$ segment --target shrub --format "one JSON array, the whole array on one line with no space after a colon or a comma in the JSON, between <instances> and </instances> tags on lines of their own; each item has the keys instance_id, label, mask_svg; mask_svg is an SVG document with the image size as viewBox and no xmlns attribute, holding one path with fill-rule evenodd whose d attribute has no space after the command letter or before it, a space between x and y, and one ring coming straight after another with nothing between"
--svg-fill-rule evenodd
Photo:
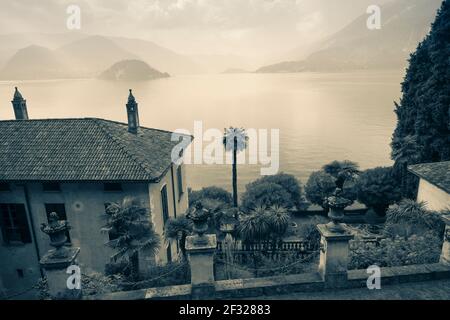
<instances>
[{"instance_id":1,"label":"shrub","mask_svg":"<svg viewBox=\"0 0 450 320\"><path fill-rule=\"evenodd\" d=\"M370 169L363 172L360 176L357 183L357 196L359 201L369 207L372 207L378 214L383 215L388 207L401 199L401 189L393 174L392 168L388 167L377 167L379 168Z\"/></svg>"},{"instance_id":2,"label":"shrub","mask_svg":"<svg viewBox=\"0 0 450 320\"><path fill-rule=\"evenodd\" d=\"M265 176L248 184L242 198L242 205L245 209L249 210L258 205L270 206L275 205L283 206L290 209L295 207L298 208L305 206L305 202L302 194L302 190L300 182L293 175L282 173L270 176Z\"/></svg>"},{"instance_id":3,"label":"shrub","mask_svg":"<svg viewBox=\"0 0 450 320\"><path fill-rule=\"evenodd\" d=\"M264 207L275 205L283 206L291 209L295 205L288 191L278 184L273 183L269 182L261 182L258 180L251 183L246 186L246 190L242 197L242 206L244 210L249 211L257 206L266 206Z\"/></svg>"},{"instance_id":4,"label":"shrub","mask_svg":"<svg viewBox=\"0 0 450 320\"><path fill-rule=\"evenodd\" d=\"M320 206L325 209L327 208L324 203L324 199L332 195L336 187L335 183L332 176L322 171L316 171L311 174L309 178L305 187L306 198L312 203Z\"/></svg>"},{"instance_id":5,"label":"shrub","mask_svg":"<svg viewBox=\"0 0 450 320\"><path fill-rule=\"evenodd\" d=\"M122 275L127 277L130 276L131 272L131 265L128 261L124 260L121 260L117 262L110 262L105 265L105 273L107 276L118 275Z\"/></svg>"},{"instance_id":6,"label":"shrub","mask_svg":"<svg viewBox=\"0 0 450 320\"><path fill-rule=\"evenodd\" d=\"M376 265L380 267L402 266L406 265L436 263L439 261L441 251L442 241L434 232L428 232L420 236L414 235L407 239L400 237L381 240L379 246L366 246L361 242L357 242L358 246L350 251L350 258L349 269L365 269L372 265Z\"/></svg>"},{"instance_id":7,"label":"shrub","mask_svg":"<svg viewBox=\"0 0 450 320\"><path fill-rule=\"evenodd\" d=\"M203 188L201 190L195 191L190 190L189 195L189 206L191 206L202 199L206 199L204 198L210 199L217 200L225 204L227 204L231 205L232 203L232 197L231 193L221 188L213 186L209 187Z\"/></svg>"},{"instance_id":8,"label":"shrub","mask_svg":"<svg viewBox=\"0 0 450 320\"><path fill-rule=\"evenodd\" d=\"M145 273L142 281L134 282L121 282L121 289L125 291L142 289L144 288L159 287L185 284L190 283L190 268L188 263L171 262L165 265L155 265L150 268Z\"/></svg>"},{"instance_id":9,"label":"shrub","mask_svg":"<svg viewBox=\"0 0 450 320\"><path fill-rule=\"evenodd\" d=\"M292 175L284 173L278 173L280 174L265 176L259 179L260 182L265 182L274 183L279 185L285 189L291 196L291 200L296 207L299 208L303 206L305 201L302 192L302 188L300 183L296 177Z\"/></svg>"},{"instance_id":10,"label":"shrub","mask_svg":"<svg viewBox=\"0 0 450 320\"><path fill-rule=\"evenodd\" d=\"M298 227L296 234L299 238L306 240L311 244L311 247L314 251L320 247L320 241L321 237L320 233L317 228L317 224L324 224L330 221L326 218L321 216L313 216L309 222L301 223Z\"/></svg>"},{"instance_id":11,"label":"shrub","mask_svg":"<svg viewBox=\"0 0 450 320\"><path fill-rule=\"evenodd\" d=\"M437 236L442 236L445 228L445 224L441 219L440 214L427 210L424 202L418 203L412 200L407 199L402 201L398 205L391 208L387 211L386 224L386 232L390 235L408 236L412 234L419 234L425 231L431 231L435 232Z\"/></svg>"},{"instance_id":12,"label":"shrub","mask_svg":"<svg viewBox=\"0 0 450 320\"><path fill-rule=\"evenodd\" d=\"M124 279L119 275L111 276L106 276L100 273L93 272L88 275L83 275L81 279L82 285L83 295L89 296L90 295L104 294L113 292L120 291L120 287L119 283Z\"/></svg>"},{"instance_id":13,"label":"shrub","mask_svg":"<svg viewBox=\"0 0 450 320\"><path fill-rule=\"evenodd\" d=\"M258 206L249 214L242 216L239 224L237 230L237 232L241 240L245 242L262 241L268 239L270 234L270 226L269 222L265 213L266 208Z\"/></svg>"}]
</instances>

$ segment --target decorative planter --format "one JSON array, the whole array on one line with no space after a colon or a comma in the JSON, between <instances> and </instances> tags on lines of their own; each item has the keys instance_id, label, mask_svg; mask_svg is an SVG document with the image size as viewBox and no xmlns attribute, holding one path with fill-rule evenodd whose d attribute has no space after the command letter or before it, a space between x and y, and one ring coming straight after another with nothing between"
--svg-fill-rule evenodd
<instances>
[{"instance_id":1,"label":"decorative planter","mask_svg":"<svg viewBox=\"0 0 450 320\"><path fill-rule=\"evenodd\" d=\"M328 197L325 201L326 205L330 208L328 216L331 220L331 222L327 224L327 228L332 232L337 233L343 233L346 231L341 224L343 220L344 216L344 209L353 203L353 201L345 198L342 195L342 189L336 188L333 196Z\"/></svg>"},{"instance_id":2,"label":"decorative planter","mask_svg":"<svg viewBox=\"0 0 450 320\"><path fill-rule=\"evenodd\" d=\"M187 214L187 218L191 219L192 220L194 225L193 227L193 231L197 234L196 237L196 241L197 243L201 243L205 241L204 236L206 232L208 229L208 220L210 216L210 214L209 210L205 209L202 204L199 202L197 203L196 203L192 210Z\"/></svg>"},{"instance_id":3,"label":"decorative planter","mask_svg":"<svg viewBox=\"0 0 450 320\"><path fill-rule=\"evenodd\" d=\"M66 234L69 229L70 231L70 227L67 222L68 221L63 220L59 220L58 215L54 212L52 212L49 217L49 224L41 224L41 231L47 234L50 238L50 245L54 247L55 249L51 256L54 258L63 258L67 257L68 253L64 245L67 241L67 237Z\"/></svg>"}]
</instances>

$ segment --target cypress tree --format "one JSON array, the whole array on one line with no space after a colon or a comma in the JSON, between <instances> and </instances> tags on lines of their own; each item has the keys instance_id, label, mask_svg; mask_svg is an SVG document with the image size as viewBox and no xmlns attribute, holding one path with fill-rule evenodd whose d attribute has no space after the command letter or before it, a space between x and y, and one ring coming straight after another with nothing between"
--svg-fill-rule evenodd
<instances>
[{"instance_id":1,"label":"cypress tree","mask_svg":"<svg viewBox=\"0 0 450 320\"><path fill-rule=\"evenodd\" d=\"M396 162L397 167L404 168L406 163L411 164L427 162L450 161L450 122L449 118L450 110L450 0L444 0L429 33L410 57L409 64L402 87L403 95L399 104L396 103L395 111L398 118L397 126L392 139L392 157Z\"/></svg>"}]
</instances>

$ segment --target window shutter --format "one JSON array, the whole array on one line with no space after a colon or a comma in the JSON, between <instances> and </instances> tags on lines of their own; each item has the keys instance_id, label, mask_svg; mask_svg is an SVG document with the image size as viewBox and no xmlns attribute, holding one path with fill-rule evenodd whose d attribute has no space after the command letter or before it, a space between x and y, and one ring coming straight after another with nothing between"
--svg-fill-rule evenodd
<instances>
[{"instance_id":1,"label":"window shutter","mask_svg":"<svg viewBox=\"0 0 450 320\"><path fill-rule=\"evenodd\" d=\"M31 238L31 234L30 231L27 217L25 207L23 204L17 204L16 207L17 221L23 243L30 243L32 242Z\"/></svg>"}]
</instances>

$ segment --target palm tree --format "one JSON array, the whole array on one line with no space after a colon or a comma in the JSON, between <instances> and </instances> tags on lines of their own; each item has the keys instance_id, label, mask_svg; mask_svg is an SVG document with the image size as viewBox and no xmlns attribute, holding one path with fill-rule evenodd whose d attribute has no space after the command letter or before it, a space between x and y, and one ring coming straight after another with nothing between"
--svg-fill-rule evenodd
<instances>
[{"instance_id":1,"label":"palm tree","mask_svg":"<svg viewBox=\"0 0 450 320\"><path fill-rule=\"evenodd\" d=\"M280 241L285 234L288 228L291 219L290 214L287 208L278 205L274 205L267 210L268 220L273 238L274 242Z\"/></svg>"},{"instance_id":2,"label":"palm tree","mask_svg":"<svg viewBox=\"0 0 450 320\"><path fill-rule=\"evenodd\" d=\"M186 259L186 255L185 244L187 236L192 233L193 228L193 224L191 219L189 219L184 216L181 216L176 218L172 218L168 220L164 231L164 235L167 240L176 240L179 244L180 250L182 254L183 259Z\"/></svg>"},{"instance_id":3,"label":"palm tree","mask_svg":"<svg viewBox=\"0 0 450 320\"><path fill-rule=\"evenodd\" d=\"M154 230L153 225L150 219L150 213L148 209L142 205L140 201L134 198L126 197L119 203L113 203L108 206L106 212L107 222L106 227L110 229L110 233L113 237L107 244L117 250L115 257L120 259L127 258L131 268L131 273L134 280L137 280L139 276L139 252L145 252L153 256L158 252L161 243L159 235Z\"/></svg>"},{"instance_id":4,"label":"palm tree","mask_svg":"<svg viewBox=\"0 0 450 320\"><path fill-rule=\"evenodd\" d=\"M244 128L235 128L231 127L224 130L223 143L226 151L233 151L232 170L232 176L233 198L233 203L234 207L238 207L237 182L237 153L246 149L247 145L248 137Z\"/></svg>"},{"instance_id":5,"label":"palm tree","mask_svg":"<svg viewBox=\"0 0 450 320\"><path fill-rule=\"evenodd\" d=\"M268 239L270 231L270 226L266 212L266 207L258 206L248 214L241 216L240 222L237 230L239 235L243 242L255 242L264 241Z\"/></svg>"}]
</instances>

